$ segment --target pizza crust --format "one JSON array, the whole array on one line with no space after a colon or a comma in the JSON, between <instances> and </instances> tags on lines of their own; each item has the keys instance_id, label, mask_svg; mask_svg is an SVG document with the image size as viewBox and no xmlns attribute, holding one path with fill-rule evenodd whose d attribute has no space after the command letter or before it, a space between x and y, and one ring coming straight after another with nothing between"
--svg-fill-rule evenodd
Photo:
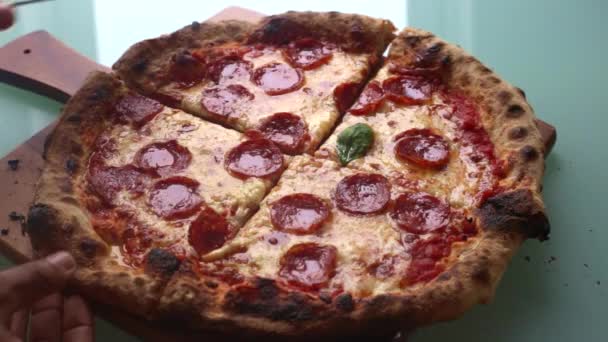
<instances>
[{"instance_id":1,"label":"pizza crust","mask_svg":"<svg viewBox=\"0 0 608 342\"><path fill-rule=\"evenodd\" d=\"M164 76L164 72L175 54L182 51L210 47L221 44L242 43L253 28L251 23L233 20L217 22L206 22L200 23L196 22L168 35L142 41L130 47L112 67L113 69L128 86L146 95L154 95L164 86L171 82Z\"/></svg>"},{"instance_id":2,"label":"pizza crust","mask_svg":"<svg viewBox=\"0 0 608 342\"><path fill-rule=\"evenodd\" d=\"M61 119L45 144L45 166L38 184L34 204L30 209L28 215L28 232L36 257L42 257L59 250L65 250L72 254L76 260L78 267L73 279L73 284L79 291L100 302L119 307L133 313L146 317L151 316L156 307L162 286L168 280L166 274L149 275L141 271L120 264L112 255L112 248L102 240L91 225L87 213L81 207L75 191L75 180L83 176L86 171L88 158L91 153L92 141L83 141L81 133L86 132L86 136L95 137L110 124L104 118L105 109L102 100L111 102L117 99L123 89L121 83L115 78L108 74L97 72L89 76L85 84L64 108Z\"/></svg>"}]
</instances>

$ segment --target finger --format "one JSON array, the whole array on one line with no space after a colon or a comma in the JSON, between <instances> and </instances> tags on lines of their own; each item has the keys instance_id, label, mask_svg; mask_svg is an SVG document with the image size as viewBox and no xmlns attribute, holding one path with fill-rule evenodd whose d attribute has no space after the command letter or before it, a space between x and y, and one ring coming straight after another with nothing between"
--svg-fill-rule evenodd
<instances>
[{"instance_id":1,"label":"finger","mask_svg":"<svg viewBox=\"0 0 608 342\"><path fill-rule=\"evenodd\" d=\"M30 342L40 342L44 341L53 342L61 342L61 315L63 307L63 298L61 294L55 293L41 300L33 305L32 309L30 327Z\"/></svg>"},{"instance_id":2,"label":"finger","mask_svg":"<svg viewBox=\"0 0 608 342\"><path fill-rule=\"evenodd\" d=\"M8 5L0 3L0 30L4 30L7 29L13 25L14 21L14 12L12 7Z\"/></svg>"},{"instance_id":3,"label":"finger","mask_svg":"<svg viewBox=\"0 0 608 342\"><path fill-rule=\"evenodd\" d=\"M64 299L63 334L63 342L93 342L93 317L85 301L79 296L71 296Z\"/></svg>"},{"instance_id":4,"label":"finger","mask_svg":"<svg viewBox=\"0 0 608 342\"><path fill-rule=\"evenodd\" d=\"M11 320L10 329L11 333L25 342L27 328L29 317L29 311L24 309L14 313Z\"/></svg>"},{"instance_id":5,"label":"finger","mask_svg":"<svg viewBox=\"0 0 608 342\"><path fill-rule=\"evenodd\" d=\"M76 267L74 259L67 252L58 252L45 258L6 270L0 273L0 303L0 319L7 321L11 314L15 311L24 307L28 307L33 303L53 293L58 292L64 287L68 279L73 273Z\"/></svg>"}]
</instances>

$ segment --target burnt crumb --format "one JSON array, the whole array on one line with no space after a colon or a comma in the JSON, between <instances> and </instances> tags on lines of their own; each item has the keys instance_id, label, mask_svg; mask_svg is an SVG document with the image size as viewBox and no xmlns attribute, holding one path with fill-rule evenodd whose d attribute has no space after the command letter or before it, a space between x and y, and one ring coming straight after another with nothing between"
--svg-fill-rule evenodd
<instances>
[{"instance_id":1,"label":"burnt crumb","mask_svg":"<svg viewBox=\"0 0 608 342\"><path fill-rule=\"evenodd\" d=\"M563 285L564 287L568 287L570 285L568 283L564 283Z\"/></svg>"},{"instance_id":2,"label":"burnt crumb","mask_svg":"<svg viewBox=\"0 0 608 342\"><path fill-rule=\"evenodd\" d=\"M583 265L585 268L589 268L589 265L586 263L583 264Z\"/></svg>"},{"instance_id":3,"label":"burnt crumb","mask_svg":"<svg viewBox=\"0 0 608 342\"><path fill-rule=\"evenodd\" d=\"M76 160L70 158L70 159L67 160L65 164L65 167L69 174L74 174L78 169L78 164Z\"/></svg>"},{"instance_id":4,"label":"burnt crumb","mask_svg":"<svg viewBox=\"0 0 608 342\"><path fill-rule=\"evenodd\" d=\"M355 305L354 301L351 294L347 293L344 293L336 297L336 307L340 310L345 312L349 312L353 310Z\"/></svg>"},{"instance_id":5,"label":"burnt crumb","mask_svg":"<svg viewBox=\"0 0 608 342\"><path fill-rule=\"evenodd\" d=\"M546 261L546 263L550 264L557 260L558 259L554 256L550 256Z\"/></svg>"},{"instance_id":6,"label":"burnt crumb","mask_svg":"<svg viewBox=\"0 0 608 342\"><path fill-rule=\"evenodd\" d=\"M218 287L218 283L214 281L210 280L207 280L203 283L209 288L214 289Z\"/></svg>"},{"instance_id":7,"label":"burnt crumb","mask_svg":"<svg viewBox=\"0 0 608 342\"><path fill-rule=\"evenodd\" d=\"M199 22L195 21L193 21L190 26L192 30L195 30L196 31L200 29L201 25Z\"/></svg>"},{"instance_id":8,"label":"burnt crumb","mask_svg":"<svg viewBox=\"0 0 608 342\"><path fill-rule=\"evenodd\" d=\"M590 229L587 231L592 232L593 232L593 229Z\"/></svg>"},{"instance_id":9,"label":"burnt crumb","mask_svg":"<svg viewBox=\"0 0 608 342\"><path fill-rule=\"evenodd\" d=\"M524 259L526 262L530 262L531 261L531 257L529 256L525 256Z\"/></svg>"},{"instance_id":10,"label":"burnt crumb","mask_svg":"<svg viewBox=\"0 0 608 342\"><path fill-rule=\"evenodd\" d=\"M9 167L10 170L15 171L19 168L20 160L18 159L10 159L12 160L8 160L7 163Z\"/></svg>"},{"instance_id":11,"label":"burnt crumb","mask_svg":"<svg viewBox=\"0 0 608 342\"><path fill-rule=\"evenodd\" d=\"M3 236L4 236L8 235L9 231L9 229L7 228L3 228L0 230L0 234Z\"/></svg>"},{"instance_id":12,"label":"burnt crumb","mask_svg":"<svg viewBox=\"0 0 608 342\"><path fill-rule=\"evenodd\" d=\"M25 220L25 216L24 215L19 213L15 211L11 211L8 216L11 221L18 221L22 222Z\"/></svg>"},{"instance_id":13,"label":"burnt crumb","mask_svg":"<svg viewBox=\"0 0 608 342\"><path fill-rule=\"evenodd\" d=\"M596 281L596 285L599 285L597 286L601 285L601 283L598 279L598 281Z\"/></svg>"}]
</instances>

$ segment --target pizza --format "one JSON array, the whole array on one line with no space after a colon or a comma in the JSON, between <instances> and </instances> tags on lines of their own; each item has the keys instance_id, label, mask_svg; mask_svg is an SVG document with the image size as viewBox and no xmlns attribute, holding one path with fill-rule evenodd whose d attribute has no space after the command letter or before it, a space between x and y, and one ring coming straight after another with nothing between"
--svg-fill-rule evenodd
<instances>
[{"instance_id":1,"label":"pizza","mask_svg":"<svg viewBox=\"0 0 608 342\"><path fill-rule=\"evenodd\" d=\"M46 163L28 219L28 230L35 252L41 256L63 249L72 252L79 265L74 282L87 296L151 320L187 329L219 332L242 339L258 336L295 339L348 336L383 338L398 330L456 318L476 303L489 303L512 255L526 238L547 239L550 230L541 195L544 146L531 109L522 90L510 85L469 54L427 32L407 27L395 37L390 21L339 13L290 12L265 18L255 24L233 21L193 24L167 36L137 43L114 65L115 73L94 73L68 103L44 150ZM390 42L387 58L381 55Z\"/></svg>"}]
</instances>

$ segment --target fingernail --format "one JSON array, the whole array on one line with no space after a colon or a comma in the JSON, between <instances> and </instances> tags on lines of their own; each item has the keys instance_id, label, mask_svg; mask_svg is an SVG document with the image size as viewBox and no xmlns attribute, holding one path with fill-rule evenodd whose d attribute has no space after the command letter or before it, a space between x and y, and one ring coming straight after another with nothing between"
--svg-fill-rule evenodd
<instances>
[{"instance_id":1,"label":"fingernail","mask_svg":"<svg viewBox=\"0 0 608 342\"><path fill-rule=\"evenodd\" d=\"M68 253L64 251L61 251L50 255L45 258L50 263L58 267L63 269L67 272L70 272L76 269L76 264L74 258Z\"/></svg>"}]
</instances>

